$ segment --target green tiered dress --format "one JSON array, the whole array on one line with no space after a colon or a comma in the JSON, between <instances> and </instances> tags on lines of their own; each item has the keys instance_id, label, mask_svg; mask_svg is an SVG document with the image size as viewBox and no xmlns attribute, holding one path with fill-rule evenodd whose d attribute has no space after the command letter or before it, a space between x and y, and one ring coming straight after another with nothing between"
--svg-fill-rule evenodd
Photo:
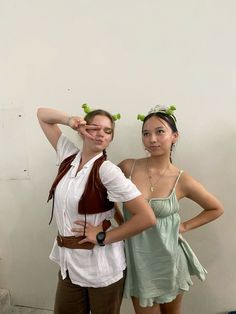
<instances>
[{"instance_id":1,"label":"green tiered dress","mask_svg":"<svg viewBox=\"0 0 236 314\"><path fill-rule=\"evenodd\" d=\"M191 275L195 275L202 281L205 279L207 272L200 263L192 250L186 241L179 233L180 216L179 215L179 203L177 199L175 189L182 172L181 170L170 195L165 198L153 198L148 201L158 219L157 225L137 235L132 237L126 241L127 276L125 286L124 297L128 298L134 296L139 298L140 306L147 307L156 304L168 303L175 299L178 294L189 290L189 286L193 284L191 279ZM124 215L126 220L130 218L130 214L124 207Z\"/></svg>"}]
</instances>

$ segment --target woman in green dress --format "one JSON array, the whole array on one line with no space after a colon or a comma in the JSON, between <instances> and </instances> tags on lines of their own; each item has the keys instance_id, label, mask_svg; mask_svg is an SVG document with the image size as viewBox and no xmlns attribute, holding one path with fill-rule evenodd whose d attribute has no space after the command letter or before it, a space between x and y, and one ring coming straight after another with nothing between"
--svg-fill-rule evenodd
<instances>
[{"instance_id":1,"label":"woman in green dress","mask_svg":"<svg viewBox=\"0 0 236 314\"><path fill-rule=\"evenodd\" d=\"M175 107L157 106L151 110L147 116L137 116L143 121L142 134L142 139L145 150L149 152L149 157L138 159L127 159L118 164L125 175L131 179L149 202L158 220L156 225L129 239L126 242L127 275L125 287L125 297L131 297L136 314L181 314L183 292L190 290L188 286L192 285L191 275L196 275L199 279L204 280L207 272L202 266L184 238L182 234L206 224L220 216L223 212L223 208L220 202L199 183L187 173L179 169L172 164L171 155L172 149L178 139L178 132L174 113ZM186 197L197 203L203 209L198 215L187 221L180 222L179 209L179 200ZM130 215L124 206L124 214L125 220L129 219Z\"/></svg>"}]
</instances>

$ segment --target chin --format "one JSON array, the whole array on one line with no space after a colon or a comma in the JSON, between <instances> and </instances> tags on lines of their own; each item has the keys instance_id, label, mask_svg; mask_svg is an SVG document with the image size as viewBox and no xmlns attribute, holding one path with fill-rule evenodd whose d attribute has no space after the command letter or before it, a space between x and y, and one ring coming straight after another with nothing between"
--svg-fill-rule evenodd
<instances>
[{"instance_id":1,"label":"chin","mask_svg":"<svg viewBox=\"0 0 236 314\"><path fill-rule=\"evenodd\" d=\"M159 157L163 155L164 154L159 152L155 152L151 151L153 152L149 152L151 156L155 157Z\"/></svg>"},{"instance_id":2,"label":"chin","mask_svg":"<svg viewBox=\"0 0 236 314\"><path fill-rule=\"evenodd\" d=\"M95 147L94 150L96 152L101 152L106 148L102 147Z\"/></svg>"}]
</instances>

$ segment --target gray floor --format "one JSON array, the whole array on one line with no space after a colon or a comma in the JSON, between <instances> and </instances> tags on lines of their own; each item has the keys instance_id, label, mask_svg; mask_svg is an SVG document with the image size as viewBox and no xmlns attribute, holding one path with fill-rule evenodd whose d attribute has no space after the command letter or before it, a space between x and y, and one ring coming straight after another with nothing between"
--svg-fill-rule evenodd
<instances>
[{"instance_id":1,"label":"gray floor","mask_svg":"<svg viewBox=\"0 0 236 314\"><path fill-rule=\"evenodd\" d=\"M51 314L54 312L52 311L39 309L26 307L17 306L13 306L5 313L8 314L12 314L10 313L17 314Z\"/></svg>"},{"instance_id":2,"label":"gray floor","mask_svg":"<svg viewBox=\"0 0 236 314\"><path fill-rule=\"evenodd\" d=\"M34 308L25 307L19 306L11 306L9 310L6 312L3 313L6 314L53 314L53 311L40 309ZM132 306L131 302L125 299L124 299L121 306L121 310L120 313L125 314L134 314L133 306Z\"/></svg>"}]
</instances>

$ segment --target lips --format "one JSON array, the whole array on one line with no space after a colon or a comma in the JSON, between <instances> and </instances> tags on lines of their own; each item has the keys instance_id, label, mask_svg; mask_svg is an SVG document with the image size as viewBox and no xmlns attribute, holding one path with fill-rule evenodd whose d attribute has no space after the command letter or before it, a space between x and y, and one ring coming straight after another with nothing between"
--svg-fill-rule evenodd
<instances>
[{"instance_id":1,"label":"lips","mask_svg":"<svg viewBox=\"0 0 236 314\"><path fill-rule=\"evenodd\" d=\"M149 146L149 149L155 149L160 148L159 144L158 146L154 145L156 146Z\"/></svg>"},{"instance_id":2,"label":"lips","mask_svg":"<svg viewBox=\"0 0 236 314\"><path fill-rule=\"evenodd\" d=\"M95 140L95 143L99 145L102 145L103 143L103 141L101 140Z\"/></svg>"}]
</instances>

